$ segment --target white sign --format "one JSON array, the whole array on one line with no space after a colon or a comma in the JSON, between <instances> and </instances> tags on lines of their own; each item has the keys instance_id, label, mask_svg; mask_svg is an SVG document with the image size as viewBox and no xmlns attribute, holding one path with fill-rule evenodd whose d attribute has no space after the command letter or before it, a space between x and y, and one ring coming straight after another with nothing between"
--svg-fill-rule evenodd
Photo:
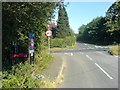
<instances>
[{"instance_id":1,"label":"white sign","mask_svg":"<svg viewBox=\"0 0 120 90\"><path fill-rule=\"evenodd\" d=\"M30 50L29 53L33 53L34 51L35 50Z\"/></svg>"},{"instance_id":2,"label":"white sign","mask_svg":"<svg viewBox=\"0 0 120 90\"><path fill-rule=\"evenodd\" d=\"M48 37L52 36L52 31L51 30L47 30L46 33L46 34Z\"/></svg>"}]
</instances>

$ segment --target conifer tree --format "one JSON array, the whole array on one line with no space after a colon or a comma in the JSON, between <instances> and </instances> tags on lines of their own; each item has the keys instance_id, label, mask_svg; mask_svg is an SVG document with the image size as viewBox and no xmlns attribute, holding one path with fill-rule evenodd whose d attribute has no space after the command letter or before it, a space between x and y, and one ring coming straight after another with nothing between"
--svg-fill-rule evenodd
<instances>
[{"instance_id":1,"label":"conifer tree","mask_svg":"<svg viewBox=\"0 0 120 90\"><path fill-rule=\"evenodd\" d=\"M70 29L68 17L66 9L63 3L62 2L59 6L58 17L57 27L57 31L56 34L57 32L56 37L60 38L64 38L71 35L71 30Z\"/></svg>"}]
</instances>

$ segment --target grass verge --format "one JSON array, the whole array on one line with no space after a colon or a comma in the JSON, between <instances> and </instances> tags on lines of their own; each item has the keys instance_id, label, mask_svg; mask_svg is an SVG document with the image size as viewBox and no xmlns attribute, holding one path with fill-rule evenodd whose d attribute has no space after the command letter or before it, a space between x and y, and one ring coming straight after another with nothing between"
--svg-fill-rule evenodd
<instances>
[{"instance_id":1,"label":"grass verge","mask_svg":"<svg viewBox=\"0 0 120 90\"><path fill-rule=\"evenodd\" d=\"M111 47L108 52L112 55L120 55L120 45L115 45Z\"/></svg>"},{"instance_id":2,"label":"grass verge","mask_svg":"<svg viewBox=\"0 0 120 90\"><path fill-rule=\"evenodd\" d=\"M44 50L42 51L37 53L35 59L36 57L35 63L33 64L28 64L27 62L18 64L12 67L12 69L8 71L4 71L2 74L2 88L54 88L56 87L55 83L54 83L49 80L45 79L43 80L41 77L40 73L43 69L47 68L48 65L51 61L52 63L53 57ZM36 76L39 74L40 77Z\"/></svg>"}]
</instances>

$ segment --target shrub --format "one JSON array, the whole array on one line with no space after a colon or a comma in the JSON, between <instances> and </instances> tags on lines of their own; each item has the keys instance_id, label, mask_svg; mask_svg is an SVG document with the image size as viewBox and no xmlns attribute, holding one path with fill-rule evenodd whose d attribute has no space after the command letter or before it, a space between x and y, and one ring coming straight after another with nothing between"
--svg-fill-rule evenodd
<instances>
[{"instance_id":1,"label":"shrub","mask_svg":"<svg viewBox=\"0 0 120 90\"><path fill-rule=\"evenodd\" d=\"M114 45L116 46L112 46L109 50L108 52L113 55L120 55L120 45Z\"/></svg>"},{"instance_id":2,"label":"shrub","mask_svg":"<svg viewBox=\"0 0 120 90\"><path fill-rule=\"evenodd\" d=\"M39 75L41 71L45 68L46 68L49 63L53 60L52 56L45 51L40 51L42 52L38 52L36 53L36 57L35 61L36 60L34 64L28 64L27 62L18 64L12 67L12 69L8 71L4 71L2 75L2 88L38 88L43 87L45 86L46 88L46 84L44 84L44 81L39 79L37 79L35 78L38 73ZM50 81L49 82L50 84ZM51 83L52 85L52 82Z\"/></svg>"},{"instance_id":3,"label":"shrub","mask_svg":"<svg viewBox=\"0 0 120 90\"><path fill-rule=\"evenodd\" d=\"M34 66L31 65L26 62L25 63L21 63L12 67L12 70L4 72L3 73L3 84L2 88L30 88L40 86L37 84L39 84L37 80L34 80L31 76Z\"/></svg>"},{"instance_id":4,"label":"shrub","mask_svg":"<svg viewBox=\"0 0 120 90\"><path fill-rule=\"evenodd\" d=\"M65 38L57 38L51 39L51 48L55 47L64 48L69 47L75 45L75 37L67 37Z\"/></svg>"}]
</instances>

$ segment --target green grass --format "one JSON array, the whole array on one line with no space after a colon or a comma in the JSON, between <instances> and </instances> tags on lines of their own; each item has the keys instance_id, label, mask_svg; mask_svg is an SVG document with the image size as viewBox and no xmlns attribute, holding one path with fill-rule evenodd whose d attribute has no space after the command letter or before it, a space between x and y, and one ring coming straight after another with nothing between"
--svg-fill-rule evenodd
<instances>
[{"instance_id":1,"label":"green grass","mask_svg":"<svg viewBox=\"0 0 120 90\"><path fill-rule=\"evenodd\" d=\"M108 52L112 55L120 55L120 45L115 45L111 47Z\"/></svg>"},{"instance_id":2,"label":"green grass","mask_svg":"<svg viewBox=\"0 0 120 90\"><path fill-rule=\"evenodd\" d=\"M36 79L35 77L38 73L40 76L41 71L46 68L48 67L46 66L50 65L48 64L52 62L53 58L46 50L42 50L44 51L41 51L37 53L36 54L35 60L36 60L34 64L31 64L31 65L26 62L25 63L21 63L12 67L12 69L8 71L4 71L2 74L2 88L40 88L44 87L47 88L52 87L50 88L55 88L56 85L52 82L50 80L44 79L45 80L40 79Z\"/></svg>"}]
</instances>

